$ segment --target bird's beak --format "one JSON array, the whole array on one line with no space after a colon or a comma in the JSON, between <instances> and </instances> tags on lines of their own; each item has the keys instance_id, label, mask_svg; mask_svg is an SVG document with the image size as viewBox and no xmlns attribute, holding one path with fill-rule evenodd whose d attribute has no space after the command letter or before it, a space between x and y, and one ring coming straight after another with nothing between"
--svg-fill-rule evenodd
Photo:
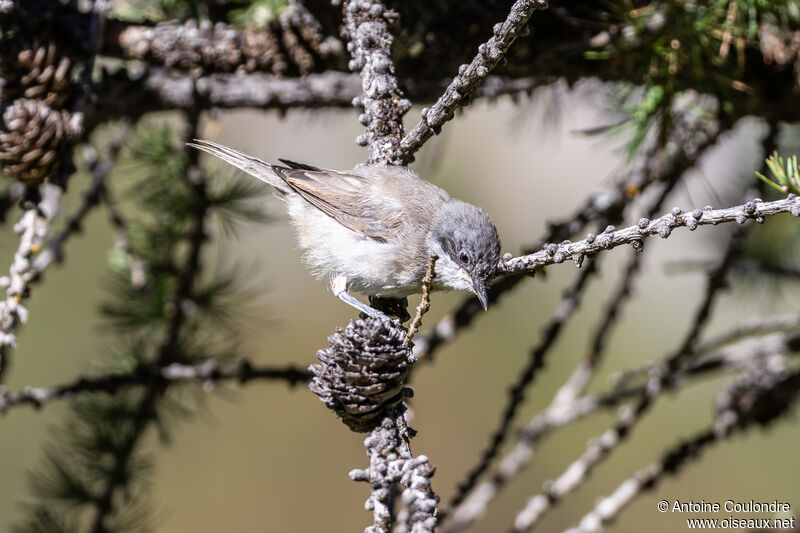
<instances>
[{"instance_id":1,"label":"bird's beak","mask_svg":"<svg viewBox=\"0 0 800 533\"><path fill-rule=\"evenodd\" d=\"M473 279L473 290L479 301L484 310L488 310L488 296L486 287L484 282L479 279Z\"/></svg>"}]
</instances>

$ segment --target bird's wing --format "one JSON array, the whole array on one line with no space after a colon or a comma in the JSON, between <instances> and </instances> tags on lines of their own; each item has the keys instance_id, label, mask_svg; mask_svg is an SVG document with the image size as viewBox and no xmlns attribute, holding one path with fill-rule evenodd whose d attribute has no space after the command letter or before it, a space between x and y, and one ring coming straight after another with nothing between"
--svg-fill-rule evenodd
<instances>
[{"instance_id":1,"label":"bird's wing","mask_svg":"<svg viewBox=\"0 0 800 533\"><path fill-rule=\"evenodd\" d=\"M290 168L295 169L300 169L312 171L324 171L324 169L307 164L303 163L299 163L291 160L279 158L278 160Z\"/></svg>"},{"instance_id":2,"label":"bird's wing","mask_svg":"<svg viewBox=\"0 0 800 533\"><path fill-rule=\"evenodd\" d=\"M391 237L393 230L403 223L403 212L387 198L373 196L370 192L372 188L369 179L358 175L323 169L309 165L281 159L286 167L271 165L259 159L229 147L206 140L196 140L188 145L215 156L271 185L283 193L295 192L312 205L334 219L347 228L371 238L384 241Z\"/></svg>"},{"instance_id":3,"label":"bird's wing","mask_svg":"<svg viewBox=\"0 0 800 533\"><path fill-rule=\"evenodd\" d=\"M294 168L274 167L276 171L291 188L312 205L333 218L345 227L371 238L384 241L390 238L394 230L402 221L402 214L396 209L382 205L381 198L373 198L369 179L361 176L286 162Z\"/></svg>"}]
</instances>

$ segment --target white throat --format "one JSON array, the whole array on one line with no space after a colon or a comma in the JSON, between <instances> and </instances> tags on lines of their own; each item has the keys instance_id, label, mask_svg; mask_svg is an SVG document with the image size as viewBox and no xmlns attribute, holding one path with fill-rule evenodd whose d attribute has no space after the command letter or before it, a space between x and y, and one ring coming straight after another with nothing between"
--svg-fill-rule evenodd
<instances>
[{"instance_id":1,"label":"white throat","mask_svg":"<svg viewBox=\"0 0 800 533\"><path fill-rule=\"evenodd\" d=\"M473 291L472 279L465 269L451 259L449 255L445 252L440 243L429 236L427 246L430 253L437 255L437 260L435 266L435 276L433 285L437 288L446 288Z\"/></svg>"}]
</instances>

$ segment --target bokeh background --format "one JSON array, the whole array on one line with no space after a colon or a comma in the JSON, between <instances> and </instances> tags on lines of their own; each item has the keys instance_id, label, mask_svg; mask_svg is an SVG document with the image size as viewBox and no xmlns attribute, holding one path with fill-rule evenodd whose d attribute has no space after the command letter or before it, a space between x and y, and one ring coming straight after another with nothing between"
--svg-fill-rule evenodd
<instances>
[{"instance_id":1,"label":"bokeh background","mask_svg":"<svg viewBox=\"0 0 800 533\"><path fill-rule=\"evenodd\" d=\"M279 382L253 381L242 387L229 383L194 397L195 416L181 422L166 446L152 435L148 442L154 465L147 487L155 514L153 532L349 532L362 530L372 518L362 507L369 487L348 480L347 471L367 465L361 435L351 433L302 385L292 389ZM493 216L506 250L513 253L544 235L547 221L570 215L586 195L608 183L625 165L624 139L583 135L578 131L608 122L602 91L589 84L571 92L559 87L541 90L517 105L504 97L493 103L478 102L460 115L420 152L413 168L457 197L479 205ZM433 483L444 502L478 457L498 419L507 391L577 269L567 262L524 284L415 372L412 426L420 432L412 442L414 453L427 455L437 470ZM206 270L242 269L251 300L239 312L241 354L258 363L306 365L315 362L315 351L326 346L326 336L353 317L354 312L304 271L280 202L269 196L263 200L273 220L267 224L244 224L235 237L215 229L214 244L203 259ZM30 321L21 331L7 385L11 389L54 384L94 371L115 343L97 308L108 296L107 254L115 239L101 211L90 215L83 234L69 241L64 265L49 270L29 301ZM608 531L683 531L685 515L659 513L655 506L660 499L787 501L798 512L796 460L800 429L792 416L765 430L752 430L711 448L701 458L638 499ZM666 241L648 241L644 270L591 390L604 389L611 373L660 357L674 348L688 324L705 282L702 270L674 274L666 268L678 260L712 258L723 244L726 228L703 228L693 233L678 231ZM284 157L332 168L350 168L367 154L352 141L362 130L353 111L230 112L204 119L203 136L270 160ZM689 385L659 400L651 414L576 493L557 506L540 525L539 531L558 531L573 524L626 477L658 457L660 452L713 421L715 396L728 377ZM23 516L25 503L31 500L28 473L43 460L67 407L59 402L40 410L17 408L0 419L0 530L6 531ZM584 451L589 439L602 433L616 418L612 411L557 431L537 448L533 465L515 480L471 531L505 531L526 501ZM605 254L599 277L586 294L580 310L549 355L518 418L519 426L544 407L585 351L588 338L630 250L617 249ZM666 203L686 209L711 204L731 180L749 179L760 165L763 126L753 119L726 134L695 175ZM790 285L764 285L741 278L719 300L710 332L719 331L761 311L796 311L796 293ZM465 297L460 293L435 293L424 325L429 327ZM0 242L0 265L9 262L17 241L6 224ZM78 175L71 181L65 212L76 205L89 176ZM415 108L406 119L410 125L419 112Z\"/></svg>"}]
</instances>

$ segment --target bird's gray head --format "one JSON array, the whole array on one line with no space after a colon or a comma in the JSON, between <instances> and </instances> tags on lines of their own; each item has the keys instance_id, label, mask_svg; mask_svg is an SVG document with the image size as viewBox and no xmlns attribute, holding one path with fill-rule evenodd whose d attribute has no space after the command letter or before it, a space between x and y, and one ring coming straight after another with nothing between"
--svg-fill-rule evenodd
<instances>
[{"instance_id":1,"label":"bird's gray head","mask_svg":"<svg viewBox=\"0 0 800 533\"><path fill-rule=\"evenodd\" d=\"M500 254L500 242L496 228L488 215L480 209L470 204L458 200L451 199L443 207L432 227L427 239L429 252L438 256L436 267L436 281L441 285L460 290L469 290L475 293L484 309L488 307L487 285L498 263Z\"/></svg>"}]
</instances>

